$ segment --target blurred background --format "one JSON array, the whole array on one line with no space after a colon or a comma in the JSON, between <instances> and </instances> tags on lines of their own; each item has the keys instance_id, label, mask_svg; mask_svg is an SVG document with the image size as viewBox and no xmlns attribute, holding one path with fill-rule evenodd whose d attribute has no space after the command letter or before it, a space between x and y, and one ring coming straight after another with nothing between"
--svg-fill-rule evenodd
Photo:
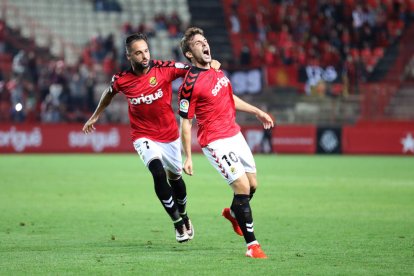
<instances>
[{"instance_id":1,"label":"blurred background","mask_svg":"<svg viewBox=\"0 0 414 276\"><path fill-rule=\"evenodd\" d=\"M80 128L94 110L104 89L109 83L113 74L128 67L124 47L124 37L134 32L145 32L149 37L152 58L185 61L178 45L185 29L190 26L202 27L209 41L213 57L219 61L231 80L236 94L245 100L267 111L276 119L278 127L269 133L263 132L254 116L238 113L238 120L251 147L255 152L280 153L414 154L414 0L359 1L317 0L304 1L292 0L211 0L207 1L185 0L12 0L0 0L0 152L81 152L104 151L114 152L133 151L128 135L127 103L122 96L117 96L99 121L102 126L97 133L85 139ZM178 79L173 86L176 91L180 83ZM176 95L172 104L176 107Z\"/></svg>"}]
</instances>

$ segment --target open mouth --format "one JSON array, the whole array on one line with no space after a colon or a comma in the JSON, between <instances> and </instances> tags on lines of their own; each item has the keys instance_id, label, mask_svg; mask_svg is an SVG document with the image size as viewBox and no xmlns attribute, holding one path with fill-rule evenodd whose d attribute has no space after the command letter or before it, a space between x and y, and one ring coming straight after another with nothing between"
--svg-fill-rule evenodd
<instances>
[{"instance_id":1,"label":"open mouth","mask_svg":"<svg viewBox=\"0 0 414 276\"><path fill-rule=\"evenodd\" d=\"M208 55L209 57L210 54L209 49L204 49L203 52L204 55Z\"/></svg>"}]
</instances>

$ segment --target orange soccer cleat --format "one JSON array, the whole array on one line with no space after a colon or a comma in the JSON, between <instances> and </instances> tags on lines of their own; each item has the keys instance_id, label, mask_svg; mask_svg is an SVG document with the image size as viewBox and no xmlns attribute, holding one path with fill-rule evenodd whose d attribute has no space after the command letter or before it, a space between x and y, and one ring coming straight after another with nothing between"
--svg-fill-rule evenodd
<instances>
[{"instance_id":1,"label":"orange soccer cleat","mask_svg":"<svg viewBox=\"0 0 414 276\"><path fill-rule=\"evenodd\" d=\"M238 224L237 220L232 216L230 212L230 208L224 208L222 212L222 216L226 217L225 218L231 222L234 232L240 236L243 236L243 234L241 229Z\"/></svg>"},{"instance_id":2,"label":"orange soccer cleat","mask_svg":"<svg viewBox=\"0 0 414 276\"><path fill-rule=\"evenodd\" d=\"M261 248L259 244L255 244L248 246L248 249L246 253L246 256L252 258L259 258L266 259L267 257L267 256Z\"/></svg>"}]
</instances>

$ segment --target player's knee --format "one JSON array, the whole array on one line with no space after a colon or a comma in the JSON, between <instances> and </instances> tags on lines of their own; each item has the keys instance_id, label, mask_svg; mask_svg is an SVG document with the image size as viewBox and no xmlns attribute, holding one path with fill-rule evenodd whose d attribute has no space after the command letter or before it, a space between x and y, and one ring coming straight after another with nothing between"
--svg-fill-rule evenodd
<instances>
[{"instance_id":1,"label":"player's knee","mask_svg":"<svg viewBox=\"0 0 414 276\"><path fill-rule=\"evenodd\" d=\"M250 197L251 199L256 191L256 188L250 187Z\"/></svg>"},{"instance_id":2,"label":"player's knee","mask_svg":"<svg viewBox=\"0 0 414 276\"><path fill-rule=\"evenodd\" d=\"M232 206L232 210L234 210L236 214L236 216L241 216L248 220L252 220L251 208L249 203L250 199L249 195L241 194L235 194L234 197Z\"/></svg>"},{"instance_id":3,"label":"player's knee","mask_svg":"<svg viewBox=\"0 0 414 276\"><path fill-rule=\"evenodd\" d=\"M244 194L235 194L234 197L233 204L236 205L241 206L245 205L249 203L249 196Z\"/></svg>"},{"instance_id":4,"label":"player's knee","mask_svg":"<svg viewBox=\"0 0 414 276\"><path fill-rule=\"evenodd\" d=\"M249 180L246 174L244 174L242 175L230 184L232 189L233 189L234 194L247 194L247 196L250 192Z\"/></svg>"},{"instance_id":5,"label":"player's knee","mask_svg":"<svg viewBox=\"0 0 414 276\"><path fill-rule=\"evenodd\" d=\"M154 159L149 163L148 167L153 177L155 182L162 180L166 180L166 174L163 166L161 160L157 159Z\"/></svg>"},{"instance_id":6,"label":"player's knee","mask_svg":"<svg viewBox=\"0 0 414 276\"><path fill-rule=\"evenodd\" d=\"M258 185L256 175L255 173L246 173L247 177L249 181L250 190L254 190L254 191L256 190Z\"/></svg>"},{"instance_id":7,"label":"player's knee","mask_svg":"<svg viewBox=\"0 0 414 276\"><path fill-rule=\"evenodd\" d=\"M179 180L181 177L181 175L177 174L174 173L168 170L167 172L167 176L169 180Z\"/></svg>"},{"instance_id":8,"label":"player's knee","mask_svg":"<svg viewBox=\"0 0 414 276\"><path fill-rule=\"evenodd\" d=\"M232 183L231 184L232 189L235 194L244 194L248 195L250 192L250 188L248 184L248 182L240 181L242 180L238 179Z\"/></svg>"}]
</instances>

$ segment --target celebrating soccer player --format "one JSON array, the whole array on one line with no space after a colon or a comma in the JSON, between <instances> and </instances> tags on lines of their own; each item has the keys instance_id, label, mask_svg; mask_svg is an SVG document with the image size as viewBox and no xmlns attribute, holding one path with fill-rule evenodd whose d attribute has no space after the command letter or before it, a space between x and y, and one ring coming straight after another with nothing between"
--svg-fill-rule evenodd
<instances>
[{"instance_id":1,"label":"celebrating soccer player","mask_svg":"<svg viewBox=\"0 0 414 276\"><path fill-rule=\"evenodd\" d=\"M127 36L125 44L127 58L130 62L131 68L113 76L110 86L104 91L94 113L82 128L86 134L95 130L95 124L104 110L111 102L114 96L118 93L124 94L128 101L128 109L133 146L152 175L156 194L168 214L172 219L175 229L177 242L184 242L194 238L194 229L186 211L187 196L185 183L182 178L182 161L178 125L171 105L172 95L172 89L171 82L185 75L191 66L172 61L158 61L150 59L150 54L146 34L138 33ZM213 67L220 67L218 63Z\"/></svg>"},{"instance_id":2,"label":"celebrating soccer player","mask_svg":"<svg viewBox=\"0 0 414 276\"><path fill-rule=\"evenodd\" d=\"M215 169L223 176L234 192L233 200L230 208L225 208L222 214L231 222L236 233L244 236L247 246L246 256L253 258L267 258L255 237L253 226L253 220L251 208L249 202L253 195L257 186L255 162L252 153L240 131L240 127L235 120L235 111L239 110L256 115L266 129L274 126L273 121L269 115L261 110L245 102L233 94L231 83L221 70L217 70L210 67L211 57L210 47L201 29L192 27L187 29L181 42L181 48L184 55L194 66L189 70L179 91L179 113L181 117L181 137L186 158L183 166L185 173L192 175L193 169L191 150L191 128L192 120L195 116L199 127L197 136L203 152Z\"/></svg>"}]
</instances>

